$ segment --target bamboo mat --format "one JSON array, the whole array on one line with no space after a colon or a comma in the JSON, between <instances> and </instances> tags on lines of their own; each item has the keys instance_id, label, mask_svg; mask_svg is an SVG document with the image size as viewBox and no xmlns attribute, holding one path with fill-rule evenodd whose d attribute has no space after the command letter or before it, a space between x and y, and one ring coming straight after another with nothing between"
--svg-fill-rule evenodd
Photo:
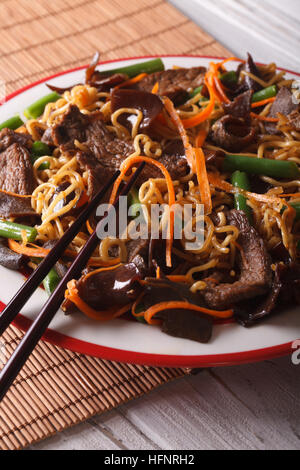
<instances>
[{"instance_id":1,"label":"bamboo mat","mask_svg":"<svg viewBox=\"0 0 300 470\"><path fill-rule=\"evenodd\" d=\"M169 4L162 0L0 0L1 35L0 50L0 77L7 85L7 94L48 75L88 63L96 50L100 51L102 60L135 56L169 54L228 55L228 51ZM106 361L70 352L41 341L0 406L0 449L20 449L89 418L94 415L108 410L150 391L158 386L171 380L185 375L188 371L181 369L169 369L137 366ZM12 326L0 340L0 364L5 360L4 347L1 354L1 344L5 345L5 355L11 354L23 335Z\"/></svg>"}]
</instances>

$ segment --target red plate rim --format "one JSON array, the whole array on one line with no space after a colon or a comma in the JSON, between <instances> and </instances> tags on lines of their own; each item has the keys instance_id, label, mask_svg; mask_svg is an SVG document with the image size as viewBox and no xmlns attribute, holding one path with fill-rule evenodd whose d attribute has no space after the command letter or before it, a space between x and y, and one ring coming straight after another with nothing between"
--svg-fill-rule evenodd
<instances>
[{"instance_id":1,"label":"red plate rim","mask_svg":"<svg viewBox=\"0 0 300 470\"><path fill-rule=\"evenodd\" d=\"M42 338L45 341L57 346L76 352L108 360L137 364L164 367L208 367L229 366L257 362L264 360L273 359L291 354L293 350L292 346L293 342L283 344L272 347L260 349L227 354L182 356L142 353L113 348L106 347L83 341L60 333L48 328ZM9 101L28 90L55 78L77 71L86 69L87 65L84 65L46 77L30 84L8 95L5 99L3 104ZM129 60L147 59L163 57L164 58L192 58L220 60L227 59L223 57L200 55L169 55L151 55L109 60L101 62L101 65ZM26 331L31 327L32 321L20 313L13 324L21 330ZM294 75L300 76L300 73L278 67L278 69ZM6 306L0 300L0 311Z\"/></svg>"}]
</instances>

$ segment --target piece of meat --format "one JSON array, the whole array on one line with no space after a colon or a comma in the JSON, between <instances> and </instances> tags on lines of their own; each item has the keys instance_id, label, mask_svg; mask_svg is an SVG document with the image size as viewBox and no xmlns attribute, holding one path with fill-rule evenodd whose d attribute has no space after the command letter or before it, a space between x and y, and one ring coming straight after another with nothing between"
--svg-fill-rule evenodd
<instances>
[{"instance_id":1,"label":"piece of meat","mask_svg":"<svg viewBox=\"0 0 300 470\"><path fill-rule=\"evenodd\" d=\"M240 273L240 278L232 284L228 283L219 284L214 287L209 287L202 292L206 303L210 308L221 309L230 307L238 302L265 294L270 288L272 280L271 260L262 239L254 228L250 224L244 212L236 210L231 210L228 214L227 218L228 224L236 226L240 232L237 242L242 248L239 265Z\"/></svg>"},{"instance_id":2,"label":"piece of meat","mask_svg":"<svg viewBox=\"0 0 300 470\"><path fill-rule=\"evenodd\" d=\"M32 209L31 204L31 198L24 198L16 196L9 195L5 193L0 192L0 217L6 219L12 217L16 218L31 217L37 217L36 212Z\"/></svg>"},{"instance_id":3,"label":"piece of meat","mask_svg":"<svg viewBox=\"0 0 300 470\"><path fill-rule=\"evenodd\" d=\"M255 299L255 306L249 303L245 306L242 305L236 309L235 314L236 319L244 326L248 327L270 316L274 312L280 310L288 305L300 304L300 265L289 261L285 265L283 262L279 262L276 266L273 280L271 290L264 300L257 306L257 299Z\"/></svg>"},{"instance_id":4,"label":"piece of meat","mask_svg":"<svg viewBox=\"0 0 300 470\"><path fill-rule=\"evenodd\" d=\"M298 109L289 114L288 117L288 122L289 124L295 131L300 132L300 113L299 109Z\"/></svg>"},{"instance_id":5,"label":"piece of meat","mask_svg":"<svg viewBox=\"0 0 300 470\"><path fill-rule=\"evenodd\" d=\"M138 239L136 240L129 240L126 245L127 249L127 262L132 262L137 255L141 256L143 259L145 263L146 266L148 262L149 243L149 239Z\"/></svg>"},{"instance_id":6,"label":"piece of meat","mask_svg":"<svg viewBox=\"0 0 300 470\"><path fill-rule=\"evenodd\" d=\"M163 104L160 98L155 94L140 90L116 89L111 93L111 109L112 113L122 108L132 108L140 110L143 114L143 119L139 127L140 131L146 133L151 127L151 125L156 118L161 112L163 108ZM132 129L132 126L136 119L135 115L129 114L124 114L119 117L118 121L130 130ZM134 118L134 121L131 119Z\"/></svg>"},{"instance_id":7,"label":"piece of meat","mask_svg":"<svg viewBox=\"0 0 300 470\"><path fill-rule=\"evenodd\" d=\"M112 176L115 170L106 167L100 164L96 159L93 154L78 151L76 153L76 157L80 167L83 172L87 172L87 195L90 200L96 194L109 180Z\"/></svg>"},{"instance_id":8,"label":"piece of meat","mask_svg":"<svg viewBox=\"0 0 300 470\"><path fill-rule=\"evenodd\" d=\"M141 292L142 288L138 281L144 278L145 274L145 265L143 260L138 254L131 262L108 271L103 271L89 276L83 275L80 280L76 283L80 297L89 305L95 309L100 310L124 306L136 299Z\"/></svg>"},{"instance_id":9,"label":"piece of meat","mask_svg":"<svg viewBox=\"0 0 300 470\"><path fill-rule=\"evenodd\" d=\"M0 131L0 152L7 150L10 146L14 144L18 144L24 147L28 150L30 150L33 142L31 136L28 134L14 132L13 130L6 128Z\"/></svg>"},{"instance_id":10,"label":"piece of meat","mask_svg":"<svg viewBox=\"0 0 300 470\"><path fill-rule=\"evenodd\" d=\"M274 102L271 107L268 117L277 118L279 113L285 116L289 116L292 112L297 110L299 105L293 102L293 96L290 90L286 87L282 87L279 91ZM267 122L265 124L266 133L271 134L280 134L280 132L277 128L277 123Z\"/></svg>"},{"instance_id":11,"label":"piece of meat","mask_svg":"<svg viewBox=\"0 0 300 470\"><path fill-rule=\"evenodd\" d=\"M78 107L74 105L70 105L66 113L63 114L59 122L46 131L42 139L45 143L59 147L64 151L74 150L76 148L74 142L77 140L85 145L89 150L103 165L112 166L117 169L120 164L120 158L128 156L135 151L131 142L124 141L116 138L115 134L109 131L106 127L102 119L102 114L99 112L95 112L88 115L81 113Z\"/></svg>"},{"instance_id":12,"label":"piece of meat","mask_svg":"<svg viewBox=\"0 0 300 470\"><path fill-rule=\"evenodd\" d=\"M30 155L26 147L21 145L22 142L29 146L27 136L23 135L18 143L13 142L18 142L19 136L17 133L7 132L5 128L1 133L2 137L2 149L6 149L0 153L0 189L13 193L23 195L30 195L33 191L36 185ZM30 216L36 215L31 206L31 202L30 198L24 198L11 195L4 192L0 192L0 217L4 218ZM23 141L23 136L25 136Z\"/></svg>"},{"instance_id":13,"label":"piece of meat","mask_svg":"<svg viewBox=\"0 0 300 470\"><path fill-rule=\"evenodd\" d=\"M213 127L210 135L212 140L217 146L221 147L226 150L234 152L238 152L248 146L255 141L256 137L256 129L243 119L234 117L229 115L226 115L221 118L217 120Z\"/></svg>"},{"instance_id":14,"label":"piece of meat","mask_svg":"<svg viewBox=\"0 0 300 470\"><path fill-rule=\"evenodd\" d=\"M1 265L9 269L16 270L20 269L25 263L26 259L24 255L16 253L8 248L6 239L0 238L0 265Z\"/></svg>"},{"instance_id":15,"label":"piece of meat","mask_svg":"<svg viewBox=\"0 0 300 470\"><path fill-rule=\"evenodd\" d=\"M172 69L160 72L156 72L147 76L137 83L135 87L140 90L151 92L157 81L159 85L158 94L161 96L167 96L176 104L181 103L188 98L189 92L203 84L206 70L204 67L195 67L193 68L188 68Z\"/></svg>"},{"instance_id":16,"label":"piece of meat","mask_svg":"<svg viewBox=\"0 0 300 470\"><path fill-rule=\"evenodd\" d=\"M239 95L231 102L227 104L225 103L223 106L225 113L237 118L241 118L245 119L249 117L251 109L252 98L253 94L253 90L249 90Z\"/></svg>"},{"instance_id":17,"label":"piece of meat","mask_svg":"<svg viewBox=\"0 0 300 470\"><path fill-rule=\"evenodd\" d=\"M27 149L18 144L14 143L3 152L0 155L0 189L22 195L28 195L32 193L35 186L35 183L32 165L30 155Z\"/></svg>"}]
</instances>

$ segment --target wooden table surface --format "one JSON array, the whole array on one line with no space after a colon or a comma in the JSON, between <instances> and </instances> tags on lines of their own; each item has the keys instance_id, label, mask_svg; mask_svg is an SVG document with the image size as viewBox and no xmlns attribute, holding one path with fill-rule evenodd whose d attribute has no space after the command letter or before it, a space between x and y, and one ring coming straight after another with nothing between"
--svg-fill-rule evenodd
<instances>
[{"instance_id":1,"label":"wooden table surface","mask_svg":"<svg viewBox=\"0 0 300 470\"><path fill-rule=\"evenodd\" d=\"M110 450L125 449L135 450L144 449L188 450L203 449L300 449L300 366L293 366L289 357L261 363L202 371L198 375L178 380L121 407L68 430L32 447L37 450L90 449L106 449ZM171 2L238 56L244 56L247 50L251 51L257 60L267 62L273 60L282 66L300 72L299 48L300 44L300 0L213 0L171 0Z\"/></svg>"}]
</instances>

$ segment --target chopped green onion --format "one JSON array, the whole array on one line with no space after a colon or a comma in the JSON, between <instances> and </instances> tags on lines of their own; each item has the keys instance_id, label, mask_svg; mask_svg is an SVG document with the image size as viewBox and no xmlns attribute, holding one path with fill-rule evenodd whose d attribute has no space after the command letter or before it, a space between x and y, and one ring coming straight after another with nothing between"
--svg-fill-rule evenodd
<instances>
[{"instance_id":1,"label":"chopped green onion","mask_svg":"<svg viewBox=\"0 0 300 470\"><path fill-rule=\"evenodd\" d=\"M104 75L112 75L117 73L120 74L126 74L130 78L134 77L141 73L146 73L150 74L155 72L164 71L165 69L162 59L158 58L152 60L132 65L101 72L100 73Z\"/></svg>"},{"instance_id":2,"label":"chopped green onion","mask_svg":"<svg viewBox=\"0 0 300 470\"><path fill-rule=\"evenodd\" d=\"M43 285L48 295L50 296L56 288L60 281L60 278L55 268L52 268L48 274L43 281Z\"/></svg>"},{"instance_id":3,"label":"chopped green onion","mask_svg":"<svg viewBox=\"0 0 300 470\"><path fill-rule=\"evenodd\" d=\"M276 84L271 86L254 93L252 97L252 102L257 102L265 100L276 96L277 94L277 88Z\"/></svg>"},{"instance_id":4,"label":"chopped green onion","mask_svg":"<svg viewBox=\"0 0 300 470\"><path fill-rule=\"evenodd\" d=\"M238 76L236 72L234 71L228 71L220 76L220 81L221 79L222 83L230 85L233 84L237 84L238 82Z\"/></svg>"},{"instance_id":5,"label":"chopped green onion","mask_svg":"<svg viewBox=\"0 0 300 470\"><path fill-rule=\"evenodd\" d=\"M19 116L20 115L17 115L0 124L0 130L5 129L3 128L8 128L12 130L15 130L22 126L24 123Z\"/></svg>"},{"instance_id":6,"label":"chopped green onion","mask_svg":"<svg viewBox=\"0 0 300 470\"><path fill-rule=\"evenodd\" d=\"M231 181L234 187L240 188L244 190L249 191L251 190L250 185L247 174L243 172L241 172L237 170L232 174ZM247 216L249 221L251 222L252 218L252 213L251 209L247 204L247 200L245 196L241 194L236 194L234 195L235 203L235 207L237 210L241 210L245 212Z\"/></svg>"},{"instance_id":7,"label":"chopped green onion","mask_svg":"<svg viewBox=\"0 0 300 470\"><path fill-rule=\"evenodd\" d=\"M47 104L53 102L55 102L62 97L57 92L53 92L41 98L27 108L25 109L24 114L27 119L36 119L42 115Z\"/></svg>"},{"instance_id":8,"label":"chopped green onion","mask_svg":"<svg viewBox=\"0 0 300 470\"><path fill-rule=\"evenodd\" d=\"M243 172L254 174L267 176L275 178L288 178L290 179L299 178L300 174L299 168L295 162L289 161L283 161L275 160L264 158L260 158L250 157L242 155L233 155L227 154L224 160L223 168L225 172L226 171L232 172L236 170L245 171Z\"/></svg>"},{"instance_id":9,"label":"chopped green onion","mask_svg":"<svg viewBox=\"0 0 300 470\"><path fill-rule=\"evenodd\" d=\"M23 240L22 233L25 231L28 242L34 242L38 233L36 229L32 227L11 222L10 221L0 220L0 236L1 236L5 238L10 238L14 240L21 241Z\"/></svg>"}]
</instances>

